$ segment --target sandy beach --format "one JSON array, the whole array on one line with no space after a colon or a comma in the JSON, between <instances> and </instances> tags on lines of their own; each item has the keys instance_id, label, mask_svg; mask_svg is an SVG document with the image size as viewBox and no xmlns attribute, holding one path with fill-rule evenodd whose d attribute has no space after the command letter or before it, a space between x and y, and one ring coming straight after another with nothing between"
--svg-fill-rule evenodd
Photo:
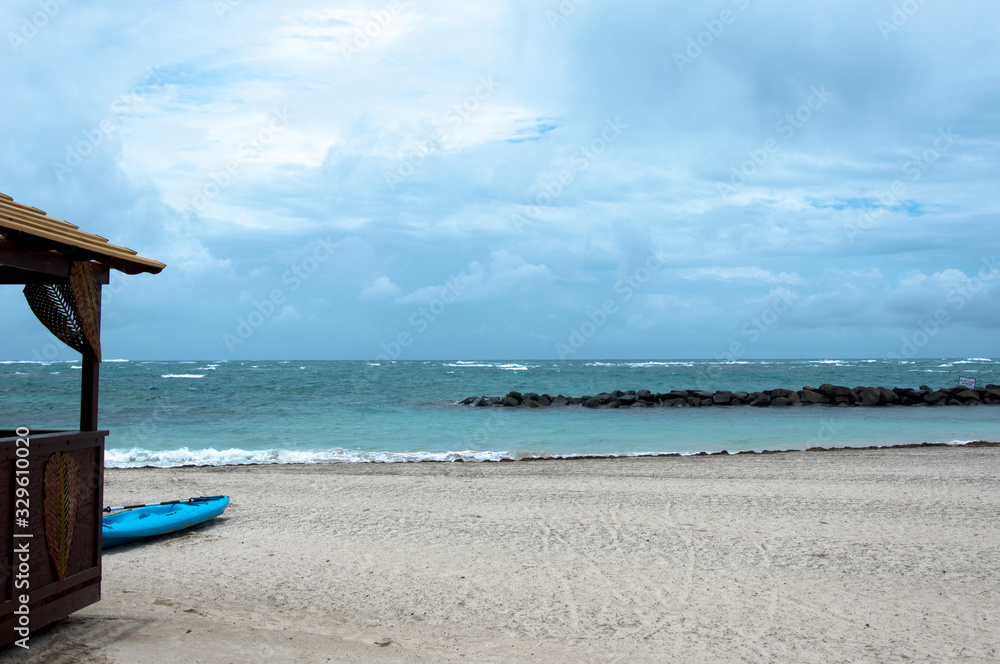
<instances>
[{"instance_id":1,"label":"sandy beach","mask_svg":"<svg viewBox=\"0 0 1000 664\"><path fill-rule=\"evenodd\" d=\"M1000 447L934 447L751 455L497 463L347 464L108 470L105 505L220 493L233 497L225 515L184 534L110 550L104 556L103 600L60 625L32 636L30 651L0 650L3 660L38 663L409 662L942 662L992 662L1000 659Z\"/></svg>"}]
</instances>

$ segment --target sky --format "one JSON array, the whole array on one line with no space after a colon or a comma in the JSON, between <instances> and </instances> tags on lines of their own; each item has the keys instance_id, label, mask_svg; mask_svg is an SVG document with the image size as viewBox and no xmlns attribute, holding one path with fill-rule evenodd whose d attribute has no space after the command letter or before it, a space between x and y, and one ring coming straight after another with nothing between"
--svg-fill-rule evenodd
<instances>
[{"instance_id":1,"label":"sky","mask_svg":"<svg viewBox=\"0 0 1000 664\"><path fill-rule=\"evenodd\" d=\"M1000 357L1000 39L1000 5L982 0L717 0L713 2L557 0L374 2L223 0L112 3L83 0L9 0L0 5L3 149L0 153L0 192L167 264L161 275L115 275L104 294L104 357L136 359L564 359ZM78 358L35 321L17 286L0 287L0 360Z\"/></svg>"}]
</instances>

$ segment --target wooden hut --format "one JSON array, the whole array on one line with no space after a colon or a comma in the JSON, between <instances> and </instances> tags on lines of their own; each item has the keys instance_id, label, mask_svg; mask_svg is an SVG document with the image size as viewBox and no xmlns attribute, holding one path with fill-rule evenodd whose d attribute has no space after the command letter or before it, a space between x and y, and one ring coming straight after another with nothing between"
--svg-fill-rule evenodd
<instances>
[{"instance_id":1,"label":"wooden hut","mask_svg":"<svg viewBox=\"0 0 1000 664\"><path fill-rule=\"evenodd\" d=\"M27 303L39 319L55 336L82 354L82 377L79 431L36 430L30 422L5 423L16 428L0 430L0 610L0 646L22 642L28 633L59 620L100 599L104 450L106 431L98 429L98 390L101 355L100 330L102 285L107 285L112 268L128 274L159 273L165 264L138 256L133 250L110 244L105 238L81 231L77 227L0 193L0 284L23 286Z\"/></svg>"}]
</instances>

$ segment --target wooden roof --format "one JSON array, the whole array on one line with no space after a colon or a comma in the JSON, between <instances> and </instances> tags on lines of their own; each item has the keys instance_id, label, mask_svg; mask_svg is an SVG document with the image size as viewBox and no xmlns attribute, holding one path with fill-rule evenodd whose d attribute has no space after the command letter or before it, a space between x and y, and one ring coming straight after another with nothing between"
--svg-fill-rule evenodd
<instances>
[{"instance_id":1,"label":"wooden roof","mask_svg":"<svg viewBox=\"0 0 1000 664\"><path fill-rule=\"evenodd\" d=\"M0 246L0 265L5 264L5 257L11 254L9 245L13 243L39 257L49 257L60 262L66 260L93 261L128 274L158 273L166 266L161 262L139 256L131 249L111 244L103 237L82 231L74 224L47 216L45 212L36 208L15 202L10 196L0 193Z\"/></svg>"}]
</instances>

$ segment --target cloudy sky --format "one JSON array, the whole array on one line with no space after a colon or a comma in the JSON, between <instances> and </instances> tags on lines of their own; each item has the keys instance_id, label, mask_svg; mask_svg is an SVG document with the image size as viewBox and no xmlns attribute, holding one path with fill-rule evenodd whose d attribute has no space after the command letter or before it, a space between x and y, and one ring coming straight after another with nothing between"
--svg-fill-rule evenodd
<instances>
[{"instance_id":1,"label":"cloudy sky","mask_svg":"<svg viewBox=\"0 0 1000 664\"><path fill-rule=\"evenodd\" d=\"M1000 5L982 0L717 0L712 2L557 0L366 2L227 0L110 3L85 0L8 0L0 6L3 87L0 191L169 265L159 276L118 276L105 291L104 340L106 356L140 359L602 358L923 357L1000 357L1000 167ZM17 287L0 288L0 359L71 358L33 318Z\"/></svg>"}]
</instances>

